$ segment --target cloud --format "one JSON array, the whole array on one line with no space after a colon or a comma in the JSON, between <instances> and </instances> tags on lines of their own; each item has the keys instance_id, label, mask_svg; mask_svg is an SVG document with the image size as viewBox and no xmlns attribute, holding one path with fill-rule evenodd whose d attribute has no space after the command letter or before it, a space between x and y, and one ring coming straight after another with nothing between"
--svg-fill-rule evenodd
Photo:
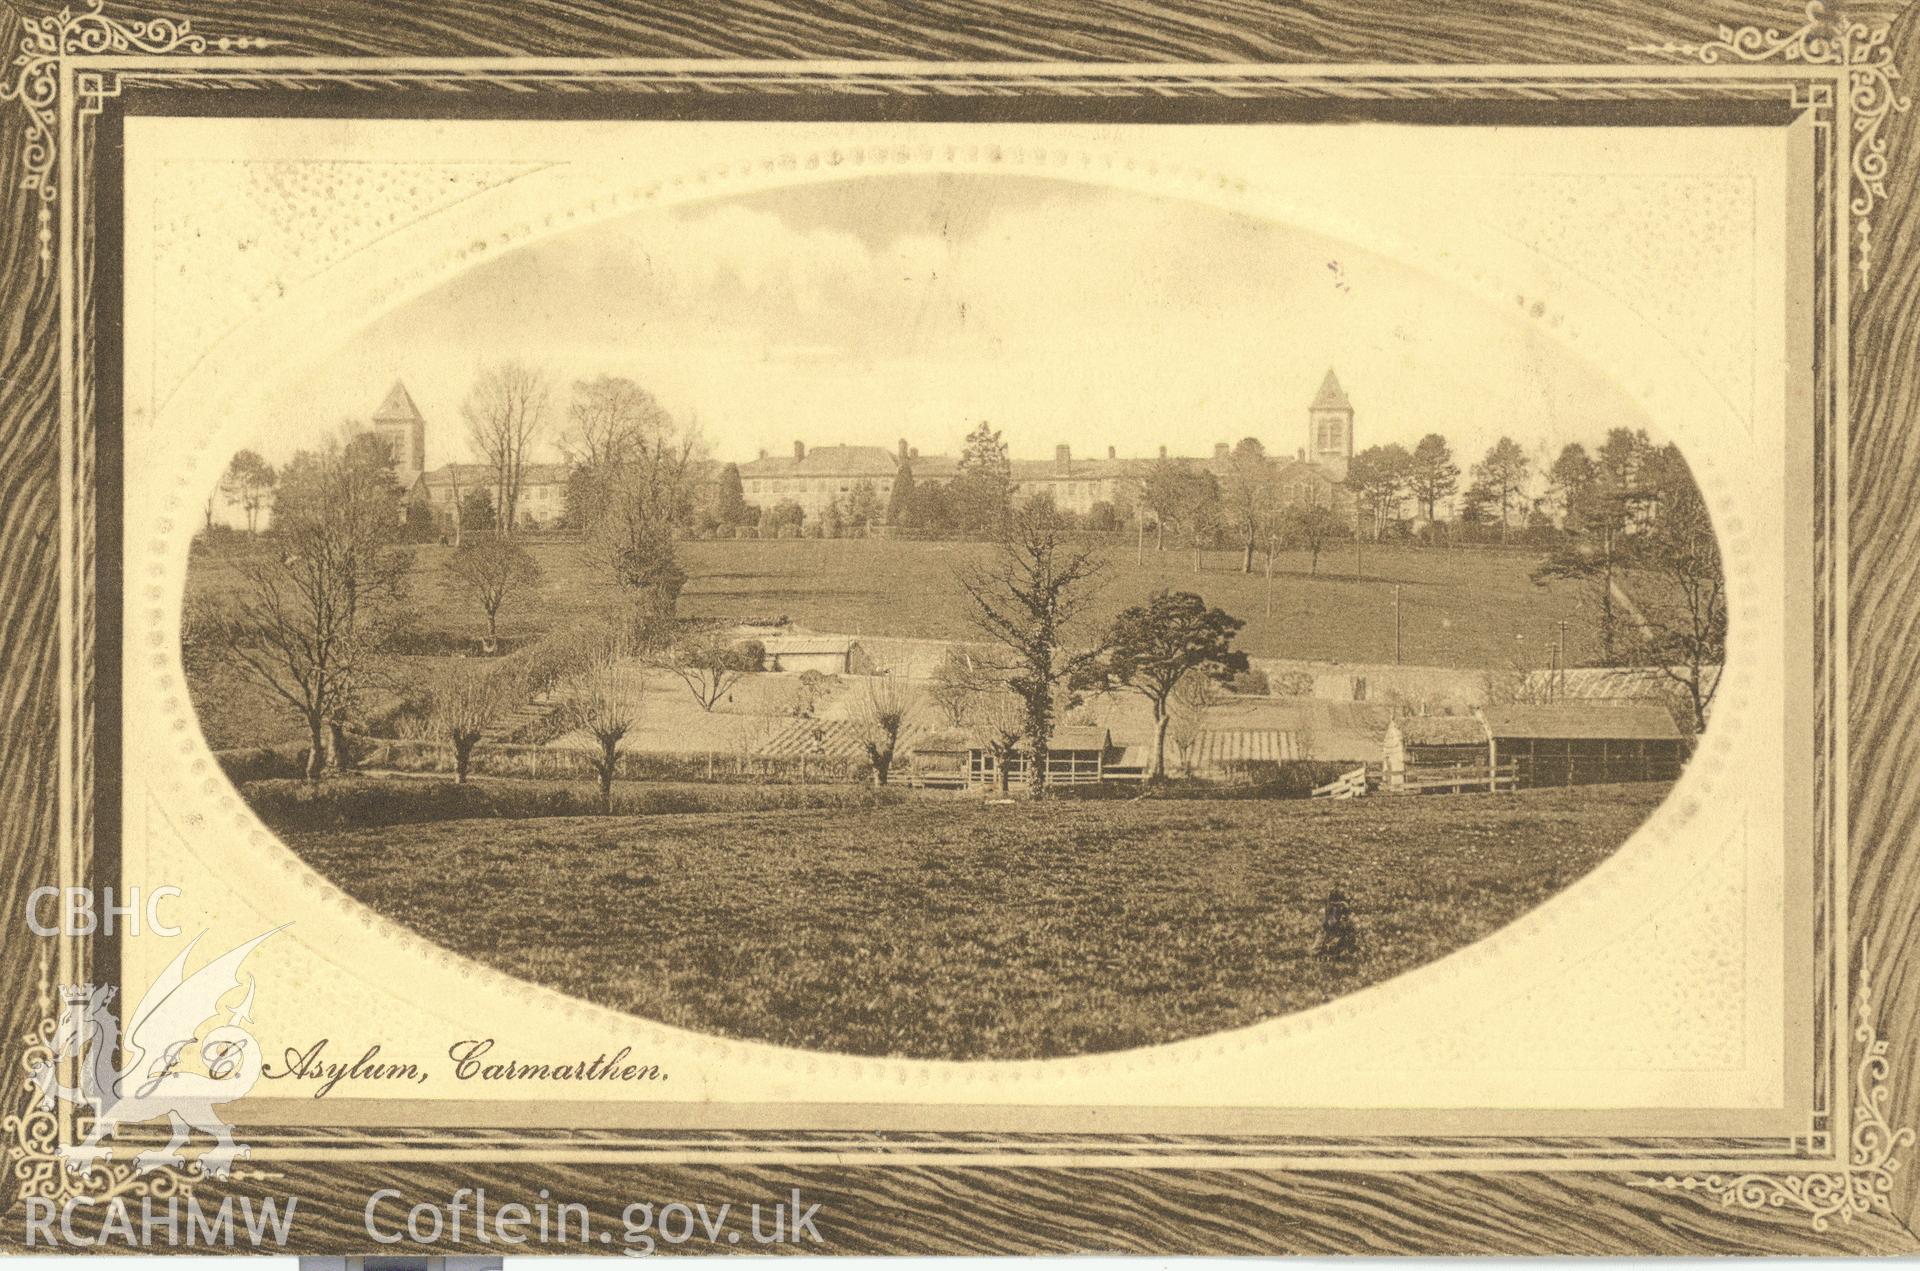
<instances>
[{"instance_id":1,"label":"cloud","mask_svg":"<svg viewBox=\"0 0 1920 1271\"><path fill-rule=\"evenodd\" d=\"M1619 422L1641 423L1618 390L1512 315L1466 298L1417 268L1289 227L1179 201L1061 182L1029 182L1001 201L996 177L944 178L935 186L859 182L653 212L575 231L495 260L373 326L290 397L290 409L331 403L326 419L369 410L392 378L405 378L429 419L430 449L443 458L458 445L458 403L477 363L509 355L548 365L559 382L605 372L635 376L680 413L698 413L722 454L738 458L800 438L890 445L903 432L926 451L951 448L973 420L992 418L1020 454L1043 455L1061 441L1089 451L1203 450L1213 441L1255 434L1282 452L1305 442L1305 407L1327 366L1335 366L1356 403L1360 444L1446 432L1462 456L1475 457L1501 432L1586 439Z\"/></svg>"}]
</instances>

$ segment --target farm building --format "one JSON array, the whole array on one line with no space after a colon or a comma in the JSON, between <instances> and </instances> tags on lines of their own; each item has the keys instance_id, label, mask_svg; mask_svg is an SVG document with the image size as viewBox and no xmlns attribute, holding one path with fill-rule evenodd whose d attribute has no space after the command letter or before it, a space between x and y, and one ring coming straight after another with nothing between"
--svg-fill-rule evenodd
<instances>
[{"instance_id":1,"label":"farm building","mask_svg":"<svg viewBox=\"0 0 1920 1271\"><path fill-rule=\"evenodd\" d=\"M1107 780L1143 780L1146 772L1146 747L1117 747L1107 729L1087 726L1068 726L1055 730L1048 748L1046 779L1051 784L1092 784ZM911 779L917 785L956 788L998 785L998 758L978 739L961 732L945 732L914 741L911 754ZM1024 784L1031 778L1032 746L1023 740L1008 760L1008 784Z\"/></svg>"},{"instance_id":2,"label":"farm building","mask_svg":"<svg viewBox=\"0 0 1920 1271\"><path fill-rule=\"evenodd\" d=\"M1520 786L1544 786L1677 778L1691 748L1670 713L1663 705L1596 705L1581 703L1487 707L1482 716L1499 762L1516 761Z\"/></svg>"},{"instance_id":3,"label":"farm building","mask_svg":"<svg viewBox=\"0 0 1920 1271\"><path fill-rule=\"evenodd\" d=\"M760 639L765 651L765 671L798 673L811 670L826 674L873 675L876 666L870 654L857 640L849 637L806 635L787 635Z\"/></svg>"},{"instance_id":4,"label":"farm building","mask_svg":"<svg viewBox=\"0 0 1920 1271\"><path fill-rule=\"evenodd\" d=\"M1472 769L1485 776L1511 765L1518 786L1547 786L1677 778L1690 747L1666 707L1654 704L1605 705L1564 703L1547 705L1489 707L1473 715L1412 717L1390 722L1383 739L1384 783L1390 789L1404 785L1410 772L1422 771L1430 786L1441 770Z\"/></svg>"},{"instance_id":5,"label":"farm building","mask_svg":"<svg viewBox=\"0 0 1920 1271\"><path fill-rule=\"evenodd\" d=\"M1389 775L1411 768L1487 765L1493 762L1489 738L1484 721L1474 715L1436 715L1409 717L1388 723L1383 742L1385 768Z\"/></svg>"}]
</instances>

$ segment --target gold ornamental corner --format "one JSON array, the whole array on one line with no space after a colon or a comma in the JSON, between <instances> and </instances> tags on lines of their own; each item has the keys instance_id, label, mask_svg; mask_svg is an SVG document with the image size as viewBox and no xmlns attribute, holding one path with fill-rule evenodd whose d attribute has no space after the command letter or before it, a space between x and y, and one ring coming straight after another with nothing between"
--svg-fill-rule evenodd
<instances>
[{"instance_id":1,"label":"gold ornamental corner","mask_svg":"<svg viewBox=\"0 0 1920 1271\"><path fill-rule=\"evenodd\" d=\"M1889 1074L1888 1042L1878 1036L1870 1005L1868 985L1862 984L1858 996L1853 1036L1861 1051L1855 1071L1855 1105L1848 1161L1843 1168L1800 1175L1746 1174L1728 1177L1716 1175L1634 1180L1633 1186L1702 1195L1717 1199L1724 1208L1794 1210L1807 1214L1815 1231L1827 1231L1836 1216L1844 1223L1874 1211L1890 1215L1889 1197L1899 1163L1896 1153L1916 1142L1913 1128L1893 1128L1886 1115L1890 1094L1886 1081Z\"/></svg>"},{"instance_id":2,"label":"gold ornamental corner","mask_svg":"<svg viewBox=\"0 0 1920 1271\"><path fill-rule=\"evenodd\" d=\"M142 1170L130 1161L114 1161L110 1152L105 1159L75 1159L62 1154L60 1115L42 1105L39 1090L31 1075L38 1065L53 1062L53 1043L59 1020L49 1016L25 1036L26 1044L19 1063L27 1075L19 1085L25 1096L21 1109L0 1119L0 1155L6 1175L14 1180L20 1200L45 1199L58 1209L75 1200L99 1206L134 1197L162 1201L173 1197L190 1198L195 1183L205 1176L198 1158L179 1166L165 1164ZM229 1180L269 1180L280 1175L236 1166L228 1176ZM44 962L41 999L45 1010Z\"/></svg>"},{"instance_id":3,"label":"gold ornamental corner","mask_svg":"<svg viewBox=\"0 0 1920 1271\"><path fill-rule=\"evenodd\" d=\"M1888 46L1889 26L1871 26L1840 16L1829 18L1821 0L1809 0L1803 25L1785 32L1775 28L1718 26L1714 41L1631 46L1628 51L1697 60L1708 65L1728 61L1758 63L1776 59L1813 66L1844 66L1854 135L1849 144L1852 190L1848 208L1854 219L1860 289L1866 290L1870 276L1872 212L1886 196L1886 180L1889 172L1888 143L1879 133L1889 114L1908 112L1912 99L1899 93L1900 73Z\"/></svg>"},{"instance_id":4,"label":"gold ornamental corner","mask_svg":"<svg viewBox=\"0 0 1920 1271\"><path fill-rule=\"evenodd\" d=\"M62 141L60 114L63 71L68 58L106 54L136 53L154 55L232 52L268 47L273 41L253 36L208 37L195 31L190 20L162 18L125 20L102 13L103 0L89 0L79 13L66 6L50 16L22 18L23 35L6 79L0 79L0 101L19 101L27 113L27 130L22 155L22 188L39 194L38 239L43 269L52 263L52 210L58 196L57 162ZM102 99L118 94L118 75L113 71L86 70L74 76L74 91L80 113L96 112Z\"/></svg>"},{"instance_id":5,"label":"gold ornamental corner","mask_svg":"<svg viewBox=\"0 0 1920 1271\"><path fill-rule=\"evenodd\" d=\"M61 1156L58 1113L41 1106L35 1084L30 1077L20 1082L27 1098L23 1108L0 1119L6 1172L16 1183L20 1199L45 1199L60 1207L76 1199L104 1205L118 1198L147 1197L157 1200L190 1195L200 1170L197 1160L178 1170L165 1166L141 1173L128 1161L94 1160L74 1163ZM30 1073L38 1063L50 1062L57 1020L49 1018L28 1034L20 1065Z\"/></svg>"}]
</instances>

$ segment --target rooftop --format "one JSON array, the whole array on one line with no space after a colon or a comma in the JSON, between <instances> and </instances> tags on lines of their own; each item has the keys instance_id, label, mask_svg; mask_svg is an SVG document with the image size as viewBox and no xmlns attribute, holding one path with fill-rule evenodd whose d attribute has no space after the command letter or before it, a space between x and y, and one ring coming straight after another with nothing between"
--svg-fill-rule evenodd
<instances>
[{"instance_id":1,"label":"rooftop","mask_svg":"<svg viewBox=\"0 0 1920 1271\"><path fill-rule=\"evenodd\" d=\"M1410 717L1396 721L1393 726L1397 728L1404 743L1415 745L1484 745L1488 739L1485 726L1479 718L1463 715L1434 715Z\"/></svg>"},{"instance_id":2,"label":"rooftop","mask_svg":"<svg viewBox=\"0 0 1920 1271\"><path fill-rule=\"evenodd\" d=\"M852 637L817 635L755 636L768 654L799 654L820 653L845 654L857 646L858 641Z\"/></svg>"},{"instance_id":3,"label":"rooftop","mask_svg":"<svg viewBox=\"0 0 1920 1271\"><path fill-rule=\"evenodd\" d=\"M1671 714L1663 705L1600 705L1585 703L1562 703L1550 705L1516 705L1488 707L1484 712L1488 727L1496 738L1533 739L1627 740L1680 740L1682 735Z\"/></svg>"},{"instance_id":4,"label":"rooftop","mask_svg":"<svg viewBox=\"0 0 1920 1271\"><path fill-rule=\"evenodd\" d=\"M824 445L807 449L801 458L790 455L764 457L738 464L740 474L747 478L794 476L862 476L891 479L899 464L894 452L884 447L856 445Z\"/></svg>"},{"instance_id":5,"label":"rooftop","mask_svg":"<svg viewBox=\"0 0 1920 1271\"><path fill-rule=\"evenodd\" d=\"M391 386L381 404L371 417L374 422L411 422L424 420L422 416L403 383L397 379Z\"/></svg>"},{"instance_id":6,"label":"rooftop","mask_svg":"<svg viewBox=\"0 0 1920 1271\"><path fill-rule=\"evenodd\" d=\"M1318 410L1328 409L1347 410L1352 409L1350 400L1345 393L1333 369L1329 368L1309 409Z\"/></svg>"}]
</instances>

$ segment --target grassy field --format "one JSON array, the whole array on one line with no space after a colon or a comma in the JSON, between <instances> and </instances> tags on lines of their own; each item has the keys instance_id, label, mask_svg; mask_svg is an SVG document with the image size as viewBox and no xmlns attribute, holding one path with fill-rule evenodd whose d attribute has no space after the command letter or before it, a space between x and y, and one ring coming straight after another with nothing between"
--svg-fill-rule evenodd
<instances>
[{"instance_id":1,"label":"grassy field","mask_svg":"<svg viewBox=\"0 0 1920 1271\"><path fill-rule=\"evenodd\" d=\"M1400 584L1403 658L1408 664L1504 669L1517 655L1542 666L1558 620L1568 619L1568 655L1574 665L1590 655L1577 586L1535 587L1528 578L1535 559L1520 552L1368 547L1363 554L1363 576L1354 577L1351 551L1323 554L1319 575L1311 575L1305 554L1284 554L1277 562L1271 614L1267 612L1265 578L1237 573L1238 553L1210 552L1197 573L1191 551L1147 552L1141 562L1129 546L1112 551L1102 615L1143 599L1158 586L1192 590L1248 623L1238 643L1254 656L1360 663L1394 662L1394 584ZM953 573L986 550L976 544L878 540L689 541L679 548L689 576L682 613L736 620L787 616L806 628L858 634L947 639L977 639ZM608 600L608 586L589 568L577 543L535 542L529 546L546 573L543 595L504 617L503 635L525 636L581 618ZM452 549L433 545L415 549L414 602L422 629L476 639L484 623L447 588L440 566ZM202 555L193 559L188 585L199 593L217 592L237 585L231 562Z\"/></svg>"},{"instance_id":2,"label":"grassy field","mask_svg":"<svg viewBox=\"0 0 1920 1271\"><path fill-rule=\"evenodd\" d=\"M839 1052L961 1059L1042 1057L1109 1051L1196 1036L1308 1008L1420 966L1495 931L1581 877L1618 847L1668 791L1662 784L1343 803L1173 800L996 805L965 799L926 799L874 809L776 810L754 815L747 834L739 813L462 821L345 831L284 832L296 852L362 902L442 945L513 975L644 1017L706 1032ZM1333 963L1314 955L1326 894L1337 887L1350 895L1362 941L1357 956Z\"/></svg>"}]
</instances>

